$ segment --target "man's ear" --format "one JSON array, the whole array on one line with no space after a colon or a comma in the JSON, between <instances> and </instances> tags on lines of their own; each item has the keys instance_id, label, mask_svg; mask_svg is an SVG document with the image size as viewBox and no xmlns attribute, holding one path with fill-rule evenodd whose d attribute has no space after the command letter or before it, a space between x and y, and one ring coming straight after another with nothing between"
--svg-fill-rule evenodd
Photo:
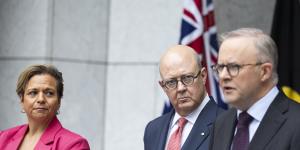
<instances>
[{"instance_id":1,"label":"man's ear","mask_svg":"<svg viewBox=\"0 0 300 150\"><path fill-rule=\"evenodd\" d=\"M159 83L162 89L166 92L166 89L163 83L163 81L159 81Z\"/></svg>"},{"instance_id":2,"label":"man's ear","mask_svg":"<svg viewBox=\"0 0 300 150\"><path fill-rule=\"evenodd\" d=\"M165 88L163 82L164 81L159 81L160 86L164 89Z\"/></svg>"},{"instance_id":3,"label":"man's ear","mask_svg":"<svg viewBox=\"0 0 300 150\"><path fill-rule=\"evenodd\" d=\"M162 81L158 81L161 87L163 88L163 84Z\"/></svg>"},{"instance_id":4,"label":"man's ear","mask_svg":"<svg viewBox=\"0 0 300 150\"><path fill-rule=\"evenodd\" d=\"M261 81L265 81L270 79L272 76L273 69L273 65L270 63L265 63L261 65L261 69L262 68L260 73L261 75Z\"/></svg>"},{"instance_id":5,"label":"man's ear","mask_svg":"<svg viewBox=\"0 0 300 150\"><path fill-rule=\"evenodd\" d=\"M204 84L206 83L207 77L207 71L205 67L202 67L200 74L201 77Z\"/></svg>"}]
</instances>

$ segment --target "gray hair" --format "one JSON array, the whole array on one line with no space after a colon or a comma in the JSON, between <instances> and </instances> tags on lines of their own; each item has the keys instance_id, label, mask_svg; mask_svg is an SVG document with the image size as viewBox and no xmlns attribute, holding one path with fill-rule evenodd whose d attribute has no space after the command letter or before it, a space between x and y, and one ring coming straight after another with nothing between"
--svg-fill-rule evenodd
<instances>
[{"instance_id":1,"label":"gray hair","mask_svg":"<svg viewBox=\"0 0 300 150\"><path fill-rule=\"evenodd\" d=\"M261 30L260 29L252 28L239 28L241 29L234 30L220 35L219 38L219 42L220 46L225 40L232 38L241 37L248 37L253 38L253 41L256 48L258 52L257 57L258 61L263 62L270 62L273 66L272 78L274 83L277 84L278 80L277 68L278 62L277 46L276 45L272 38Z\"/></svg>"}]
</instances>

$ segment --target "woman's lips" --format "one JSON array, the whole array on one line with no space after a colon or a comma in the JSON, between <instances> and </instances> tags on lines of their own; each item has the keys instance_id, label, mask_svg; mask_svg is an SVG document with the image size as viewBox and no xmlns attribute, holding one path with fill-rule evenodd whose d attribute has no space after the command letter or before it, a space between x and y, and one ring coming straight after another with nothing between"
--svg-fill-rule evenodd
<instances>
[{"instance_id":1,"label":"woman's lips","mask_svg":"<svg viewBox=\"0 0 300 150\"><path fill-rule=\"evenodd\" d=\"M39 108L35 108L35 110L49 110L46 108L41 107Z\"/></svg>"}]
</instances>

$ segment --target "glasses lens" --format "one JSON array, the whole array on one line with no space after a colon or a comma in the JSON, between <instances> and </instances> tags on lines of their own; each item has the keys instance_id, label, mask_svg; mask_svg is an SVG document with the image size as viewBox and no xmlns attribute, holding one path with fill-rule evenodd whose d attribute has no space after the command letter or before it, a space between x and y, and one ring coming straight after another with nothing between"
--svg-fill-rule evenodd
<instances>
[{"instance_id":1,"label":"glasses lens","mask_svg":"<svg viewBox=\"0 0 300 150\"><path fill-rule=\"evenodd\" d=\"M227 69L230 75L233 76L237 76L239 72L239 70L241 66L237 64L229 64L228 66L227 64Z\"/></svg>"},{"instance_id":2,"label":"glasses lens","mask_svg":"<svg viewBox=\"0 0 300 150\"><path fill-rule=\"evenodd\" d=\"M177 80L170 80L165 82L165 86L170 89L172 89L176 87L177 85Z\"/></svg>"},{"instance_id":3,"label":"glasses lens","mask_svg":"<svg viewBox=\"0 0 300 150\"><path fill-rule=\"evenodd\" d=\"M194 77L192 76L184 76L181 78L181 82L182 81L184 85L191 85L193 82Z\"/></svg>"},{"instance_id":4,"label":"glasses lens","mask_svg":"<svg viewBox=\"0 0 300 150\"><path fill-rule=\"evenodd\" d=\"M226 65L215 65L215 72L218 74L222 71L225 66Z\"/></svg>"}]
</instances>

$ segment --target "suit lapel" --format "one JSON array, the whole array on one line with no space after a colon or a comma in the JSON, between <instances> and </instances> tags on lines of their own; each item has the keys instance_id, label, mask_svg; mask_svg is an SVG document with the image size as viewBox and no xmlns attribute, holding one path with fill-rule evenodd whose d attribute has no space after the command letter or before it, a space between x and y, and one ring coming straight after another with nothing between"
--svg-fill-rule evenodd
<instances>
[{"instance_id":1,"label":"suit lapel","mask_svg":"<svg viewBox=\"0 0 300 150\"><path fill-rule=\"evenodd\" d=\"M288 101L284 99L282 94L280 93L279 93L271 104L265 115L262 120L249 146L249 150L253 150L262 149L266 146L284 123L286 120L286 116L285 118L284 114L288 109Z\"/></svg>"},{"instance_id":2,"label":"suit lapel","mask_svg":"<svg viewBox=\"0 0 300 150\"><path fill-rule=\"evenodd\" d=\"M216 117L217 113L217 106L213 100L210 100L204 108L200 113L194 125L183 146L182 145L182 150L194 150L201 145L208 136L210 134L210 130L209 129Z\"/></svg>"},{"instance_id":3,"label":"suit lapel","mask_svg":"<svg viewBox=\"0 0 300 150\"><path fill-rule=\"evenodd\" d=\"M166 119L162 119L165 121L162 124L161 128L161 132L158 140L158 150L164 150L165 148L165 144L167 143L166 139L167 141L167 137L168 135L170 122L171 122L173 117L175 113L174 109L164 117L166 117Z\"/></svg>"},{"instance_id":4,"label":"suit lapel","mask_svg":"<svg viewBox=\"0 0 300 150\"><path fill-rule=\"evenodd\" d=\"M220 133L219 136L215 137L216 138L220 138L223 140L218 140L220 143L216 145L220 145L220 147L218 148L230 150L231 149L231 145L234 134L236 124L237 120L237 118L236 113L237 115L236 109L231 109L229 110L228 111L228 115L225 119L224 117L223 123L220 127L219 125L218 133Z\"/></svg>"}]
</instances>

